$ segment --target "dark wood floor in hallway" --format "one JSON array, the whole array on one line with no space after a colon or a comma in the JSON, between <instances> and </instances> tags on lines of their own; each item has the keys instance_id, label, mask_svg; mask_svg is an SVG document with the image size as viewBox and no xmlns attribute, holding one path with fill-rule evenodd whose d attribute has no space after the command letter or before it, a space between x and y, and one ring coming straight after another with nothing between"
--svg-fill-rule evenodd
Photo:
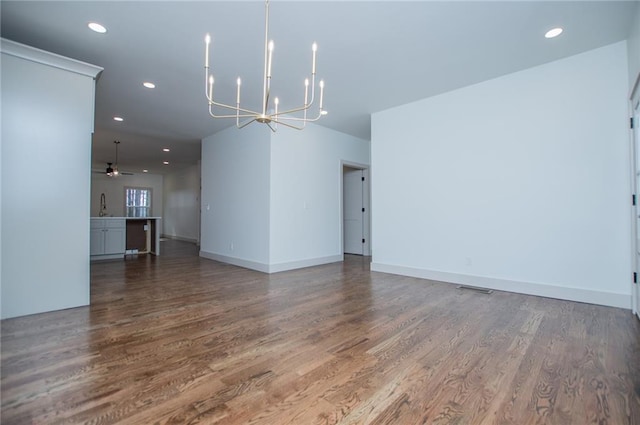
<instances>
[{"instance_id":1,"label":"dark wood floor in hallway","mask_svg":"<svg viewBox=\"0 0 640 425\"><path fill-rule=\"evenodd\" d=\"M161 257L142 256L121 261L91 264L91 306L2 321L1 350L2 424L383 424L514 424L605 425L640 424L640 322L627 310L500 292L486 295L447 284L369 271L368 257L347 256L344 262L268 275L200 258L194 245L167 240Z\"/></svg>"}]
</instances>

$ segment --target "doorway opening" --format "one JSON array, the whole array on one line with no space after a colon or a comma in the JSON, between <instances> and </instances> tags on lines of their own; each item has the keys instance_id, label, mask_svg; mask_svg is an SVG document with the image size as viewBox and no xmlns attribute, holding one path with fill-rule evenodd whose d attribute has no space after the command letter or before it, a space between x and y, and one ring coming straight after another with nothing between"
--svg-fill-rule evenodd
<instances>
[{"instance_id":1,"label":"doorway opening","mask_svg":"<svg viewBox=\"0 0 640 425\"><path fill-rule=\"evenodd\" d=\"M370 199L369 168L365 165L342 162L341 167L341 189L342 218L341 222L343 254L351 254L365 256L371 256L370 217Z\"/></svg>"}]
</instances>

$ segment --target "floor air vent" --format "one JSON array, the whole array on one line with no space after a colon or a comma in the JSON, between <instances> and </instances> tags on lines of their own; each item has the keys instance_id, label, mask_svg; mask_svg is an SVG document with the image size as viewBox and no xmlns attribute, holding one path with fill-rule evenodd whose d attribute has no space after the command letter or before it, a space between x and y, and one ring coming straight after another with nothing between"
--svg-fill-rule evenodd
<instances>
[{"instance_id":1,"label":"floor air vent","mask_svg":"<svg viewBox=\"0 0 640 425\"><path fill-rule=\"evenodd\" d=\"M492 294L493 290L485 288L463 285L459 285L461 286L457 286L457 289L461 289L474 291L479 292L485 294Z\"/></svg>"}]
</instances>

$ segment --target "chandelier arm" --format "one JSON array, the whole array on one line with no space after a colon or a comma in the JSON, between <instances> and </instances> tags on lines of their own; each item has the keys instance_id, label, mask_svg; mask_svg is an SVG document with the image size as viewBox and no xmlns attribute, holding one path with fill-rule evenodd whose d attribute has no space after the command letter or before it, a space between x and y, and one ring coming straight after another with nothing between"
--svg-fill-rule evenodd
<instances>
[{"instance_id":1,"label":"chandelier arm","mask_svg":"<svg viewBox=\"0 0 640 425\"><path fill-rule=\"evenodd\" d=\"M241 115L218 115L214 113L211 111L209 111L210 116L214 118L253 118L256 116L254 115L245 114Z\"/></svg>"},{"instance_id":2,"label":"chandelier arm","mask_svg":"<svg viewBox=\"0 0 640 425\"><path fill-rule=\"evenodd\" d=\"M209 114L212 118L238 118L238 116L236 115L217 115L210 111ZM255 115L240 115L239 118L250 118L255 117Z\"/></svg>"},{"instance_id":3,"label":"chandelier arm","mask_svg":"<svg viewBox=\"0 0 640 425\"><path fill-rule=\"evenodd\" d=\"M318 121L322 116L322 114L319 114L319 115L313 118L292 117L280 116L278 116L277 121L282 122L279 120L284 120L302 122L311 122Z\"/></svg>"},{"instance_id":4,"label":"chandelier arm","mask_svg":"<svg viewBox=\"0 0 640 425\"><path fill-rule=\"evenodd\" d=\"M291 128L298 130L300 130L304 129L304 125L302 126L297 126L278 120L272 120L272 122ZM272 129L274 132L276 131Z\"/></svg>"},{"instance_id":5,"label":"chandelier arm","mask_svg":"<svg viewBox=\"0 0 640 425\"><path fill-rule=\"evenodd\" d=\"M254 113L247 114L243 114L237 115L239 114L232 115L228 114L222 115L214 114L213 109L210 104L209 109L209 113L211 117L216 118L251 118L256 116L256 114Z\"/></svg>"},{"instance_id":6,"label":"chandelier arm","mask_svg":"<svg viewBox=\"0 0 640 425\"><path fill-rule=\"evenodd\" d=\"M310 118L306 117L282 116L283 117L278 116L279 119L294 121L309 122L311 122L318 121L323 115L324 110L320 110L317 116Z\"/></svg>"},{"instance_id":7,"label":"chandelier arm","mask_svg":"<svg viewBox=\"0 0 640 425\"><path fill-rule=\"evenodd\" d=\"M308 104L307 106L303 106L296 108L284 111L278 113L278 115L286 115L291 114L297 112L309 110L312 105L313 104Z\"/></svg>"},{"instance_id":8,"label":"chandelier arm","mask_svg":"<svg viewBox=\"0 0 640 425\"><path fill-rule=\"evenodd\" d=\"M278 111L278 113L273 115L275 116L276 114L279 118L281 115L288 115L293 113L302 111L306 111L311 108L312 104L310 102L308 105L295 108L283 111ZM305 118L302 118L298 117L297 120L302 120Z\"/></svg>"},{"instance_id":9,"label":"chandelier arm","mask_svg":"<svg viewBox=\"0 0 640 425\"><path fill-rule=\"evenodd\" d=\"M238 125L240 123L237 123L237 127L239 129L241 129L247 126L257 120L254 118L245 123L240 125Z\"/></svg>"},{"instance_id":10,"label":"chandelier arm","mask_svg":"<svg viewBox=\"0 0 640 425\"><path fill-rule=\"evenodd\" d=\"M214 101L213 100L208 98L210 110L212 109L211 106L217 106L223 108L229 109L234 111L238 111L242 112L248 115L242 115L241 113L241 117L247 117L251 116L260 115L260 113L255 111L237 107L238 106L233 106L221 103ZM230 116L230 117L234 117L237 115L232 115L234 116Z\"/></svg>"}]
</instances>

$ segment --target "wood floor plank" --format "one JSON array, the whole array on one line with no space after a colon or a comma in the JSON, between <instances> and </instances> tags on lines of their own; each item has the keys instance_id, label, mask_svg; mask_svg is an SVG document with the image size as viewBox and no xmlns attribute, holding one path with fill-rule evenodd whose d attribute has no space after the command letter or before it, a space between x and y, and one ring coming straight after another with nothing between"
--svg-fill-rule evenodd
<instances>
[{"instance_id":1,"label":"wood floor plank","mask_svg":"<svg viewBox=\"0 0 640 425\"><path fill-rule=\"evenodd\" d=\"M1 321L0 422L13 425L32 424L305 424L585 425L590 424L625 425L640 424L640 322L625 310L496 291L489 295L462 290L451 284L371 272L367 257L347 256L343 262L269 275L197 257L197 247L181 241L166 241L161 257L145 256L91 265L91 306Z\"/></svg>"}]
</instances>

